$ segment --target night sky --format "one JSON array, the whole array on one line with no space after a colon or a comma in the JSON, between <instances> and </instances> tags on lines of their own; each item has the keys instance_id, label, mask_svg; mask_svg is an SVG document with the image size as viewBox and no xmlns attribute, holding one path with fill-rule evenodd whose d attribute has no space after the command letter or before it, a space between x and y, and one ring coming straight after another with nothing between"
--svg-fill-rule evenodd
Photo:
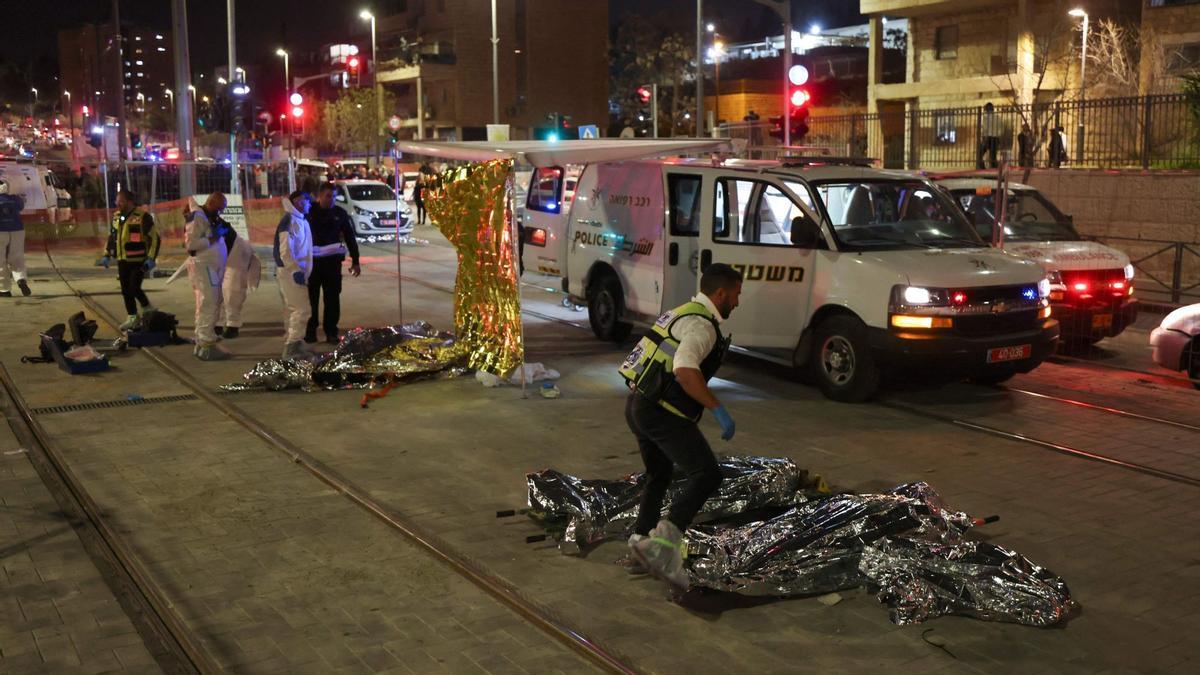
<instances>
[{"instance_id":1,"label":"night sky","mask_svg":"<svg viewBox=\"0 0 1200 675\"><path fill-rule=\"evenodd\" d=\"M313 0L241 0L237 2L238 60L253 72L279 70L278 76L267 74L270 83L282 79L282 62L273 52L282 45L295 53L340 39L369 46L369 25L357 17L358 3L347 1ZM0 44L0 66L6 89L16 92L26 91L30 83L44 90L53 90L57 56L56 32L60 29L110 18L111 0L51 0L33 3L26 0L0 0L0 16L10 19ZM218 0L192 0L188 3L193 73L210 72L225 61L225 3ZM705 0L705 12L729 41L754 40L779 32L778 20L772 11L750 0ZM657 17L669 28L686 33L694 31L695 0L610 0L610 20L614 25L625 14L634 12ZM857 0L792 0L796 27L802 31L814 22L829 27L860 22ZM121 0L122 19L153 28L171 28L171 0ZM485 8L487 0L476 0ZM584 2L588 0L562 0L566 2Z\"/></svg>"}]
</instances>

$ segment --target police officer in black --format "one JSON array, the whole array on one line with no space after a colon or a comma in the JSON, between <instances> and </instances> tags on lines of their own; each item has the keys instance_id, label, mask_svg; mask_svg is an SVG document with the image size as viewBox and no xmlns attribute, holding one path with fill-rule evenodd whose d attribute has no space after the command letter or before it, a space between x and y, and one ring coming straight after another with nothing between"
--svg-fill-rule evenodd
<instances>
[{"instance_id":1,"label":"police officer in black","mask_svg":"<svg viewBox=\"0 0 1200 675\"><path fill-rule=\"evenodd\" d=\"M350 274L356 278L361 274L359 250L353 225L346 211L334 204L335 186L327 181L318 188L316 202L307 217L312 231L313 255L313 270L308 282L309 297L312 311L306 327L305 341L312 344L318 340L316 332L319 322L323 327L327 342L337 344L339 339L340 299L342 275L342 265L348 252L351 259ZM325 308L323 316L318 313L321 293L324 292Z\"/></svg>"}]
</instances>

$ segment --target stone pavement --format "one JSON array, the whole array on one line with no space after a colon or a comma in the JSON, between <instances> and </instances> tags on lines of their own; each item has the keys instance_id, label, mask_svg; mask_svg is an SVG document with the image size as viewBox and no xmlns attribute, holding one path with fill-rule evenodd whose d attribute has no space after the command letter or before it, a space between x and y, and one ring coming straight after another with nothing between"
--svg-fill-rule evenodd
<instances>
[{"instance_id":1,"label":"stone pavement","mask_svg":"<svg viewBox=\"0 0 1200 675\"><path fill-rule=\"evenodd\" d=\"M946 616L919 626L893 627L883 606L860 590L831 608L809 599L773 600L710 593L683 607L664 601L665 590L652 580L631 578L612 563L622 546L606 544L584 558L562 557L552 545L523 543L537 528L518 518L496 520L494 511L524 504L524 473L549 466L583 476L613 477L637 470L640 462L621 415L622 389L614 369L625 349L598 342L583 330L530 317L527 321L529 358L562 371L562 399L523 398L515 387L488 391L469 378L404 386L362 411L356 392L237 394L229 399L395 508L650 672L756 672L912 670L966 672L1192 672L1200 658L1200 553L1196 546L1200 490L975 433L886 406L833 404L770 365L735 357L714 385L738 421L738 436L718 452L788 456L844 489L879 490L907 481L927 480L956 508L1002 518L977 534L1018 551L1064 576L1084 610L1061 628L1039 629ZM378 647L399 661L384 635L439 639L450 671L466 667L464 643L494 654L487 638L444 635L431 623L452 616L469 633L484 625L542 652L532 658L509 641L505 659L525 669L577 669L584 665L490 604L456 587L439 566L429 567L347 503L196 401L103 411L104 430L138 417L148 428L143 442L122 444L96 433L96 412L43 415L97 493L184 601L184 609L236 669L255 672L286 668L381 669ZM961 384L938 388L900 387L887 400L1092 449L1124 452L1143 463L1190 471L1197 449L1196 437L1029 397ZM74 380L47 366L21 368L20 384L33 405L184 393L144 359L122 357L119 372ZM277 293L266 283L247 307L255 322L229 347L238 358L224 363L195 364L184 346L162 350L211 387L228 382L281 347ZM1139 400L1129 381L1094 369L1048 364L1012 385L1144 402L1167 417L1185 419L1194 391L1163 389ZM343 327L394 322L394 259L387 248L366 247L364 278L345 281ZM406 251L403 274L436 286L453 285L453 252L438 243ZM411 282L405 286L405 317L450 326L451 296ZM530 288L525 302L538 311L586 326L586 316L556 306L557 296ZM32 316L21 330L67 313L71 300L17 301ZM187 317L187 289L151 287L155 303ZM9 365L30 337L0 325L0 357ZM114 281L85 267L71 270L88 289L112 288ZM100 298L116 314L119 297Z\"/></svg>"},{"instance_id":2,"label":"stone pavement","mask_svg":"<svg viewBox=\"0 0 1200 675\"><path fill-rule=\"evenodd\" d=\"M86 670L143 672L156 666L142 639L76 536L73 523L60 509L6 423L0 426L0 672L57 672L86 666Z\"/></svg>"}]
</instances>

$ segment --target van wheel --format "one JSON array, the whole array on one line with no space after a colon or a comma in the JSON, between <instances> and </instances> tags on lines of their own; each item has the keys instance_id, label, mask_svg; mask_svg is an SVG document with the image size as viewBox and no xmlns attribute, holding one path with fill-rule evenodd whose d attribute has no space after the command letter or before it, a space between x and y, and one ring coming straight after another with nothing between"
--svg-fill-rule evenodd
<instances>
[{"instance_id":1,"label":"van wheel","mask_svg":"<svg viewBox=\"0 0 1200 675\"><path fill-rule=\"evenodd\" d=\"M842 315L828 318L817 327L810 364L812 376L826 397L836 401L854 403L866 401L875 395L879 386L880 372L867 344L865 325L858 318Z\"/></svg>"},{"instance_id":2,"label":"van wheel","mask_svg":"<svg viewBox=\"0 0 1200 675\"><path fill-rule=\"evenodd\" d=\"M619 320L624 311L623 296L619 280L611 274L607 274L598 280L589 294L588 301L589 322L595 335L603 341L622 342L630 333L633 325Z\"/></svg>"}]
</instances>

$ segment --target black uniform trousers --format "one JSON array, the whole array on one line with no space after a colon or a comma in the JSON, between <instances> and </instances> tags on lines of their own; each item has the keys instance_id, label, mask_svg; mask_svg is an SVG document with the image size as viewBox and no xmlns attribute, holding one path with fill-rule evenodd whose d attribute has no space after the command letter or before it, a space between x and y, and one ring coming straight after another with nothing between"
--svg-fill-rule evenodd
<instances>
[{"instance_id":1,"label":"black uniform trousers","mask_svg":"<svg viewBox=\"0 0 1200 675\"><path fill-rule=\"evenodd\" d=\"M137 305L144 307L150 306L150 302L142 287L145 274L144 262L136 262L119 260L117 266L121 292L127 314L131 316L137 314Z\"/></svg>"},{"instance_id":2,"label":"black uniform trousers","mask_svg":"<svg viewBox=\"0 0 1200 675\"><path fill-rule=\"evenodd\" d=\"M627 400L625 414L627 423L637 440L646 469L647 479L634 530L636 534L646 535L653 529L661 517L662 506L676 467L685 475L685 482L671 503L668 519L682 531L686 530L709 497L721 484L723 477L713 452L696 423L675 414L635 393L631 393Z\"/></svg>"},{"instance_id":3,"label":"black uniform trousers","mask_svg":"<svg viewBox=\"0 0 1200 675\"><path fill-rule=\"evenodd\" d=\"M322 324L327 339L336 339L338 335L338 324L340 317L340 295L342 284L342 269L343 258L339 256L313 258L313 270L308 281L308 291L311 309L311 314L307 324L306 337L315 338L317 326ZM318 313L320 297L323 291L325 304L323 316Z\"/></svg>"}]
</instances>

